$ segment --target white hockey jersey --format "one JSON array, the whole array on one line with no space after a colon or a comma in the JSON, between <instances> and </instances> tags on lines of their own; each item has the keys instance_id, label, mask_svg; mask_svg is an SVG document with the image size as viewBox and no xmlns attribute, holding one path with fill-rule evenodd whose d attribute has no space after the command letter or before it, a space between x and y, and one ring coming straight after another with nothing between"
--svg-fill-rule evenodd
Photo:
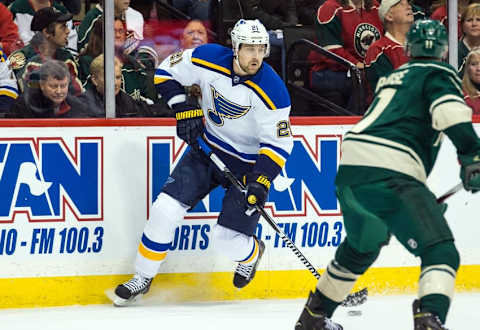
<instances>
[{"instance_id":1,"label":"white hockey jersey","mask_svg":"<svg viewBox=\"0 0 480 330\"><path fill-rule=\"evenodd\" d=\"M202 91L201 104L206 120L205 139L214 147L243 162L255 164L254 171L267 175L271 180L279 173L292 149L293 143L289 120L291 102L288 92L282 80L268 64L264 62L256 75L245 77L237 76L233 71L233 50L214 44L207 44L196 48L173 54L164 60L156 71L155 82L157 90L170 106L185 100L184 86L199 85Z\"/></svg>"}]
</instances>

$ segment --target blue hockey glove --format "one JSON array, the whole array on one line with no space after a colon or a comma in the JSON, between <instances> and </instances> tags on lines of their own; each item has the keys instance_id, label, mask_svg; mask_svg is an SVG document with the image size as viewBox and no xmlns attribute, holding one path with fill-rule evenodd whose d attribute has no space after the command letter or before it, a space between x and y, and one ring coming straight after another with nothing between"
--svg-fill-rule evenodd
<instances>
[{"instance_id":1,"label":"blue hockey glove","mask_svg":"<svg viewBox=\"0 0 480 330\"><path fill-rule=\"evenodd\" d=\"M464 186L465 190L470 191L473 193L480 191L480 154L471 154L469 155L459 155L460 165L461 163L461 169L460 176Z\"/></svg>"},{"instance_id":2,"label":"blue hockey glove","mask_svg":"<svg viewBox=\"0 0 480 330\"><path fill-rule=\"evenodd\" d=\"M271 184L270 180L264 175L257 173L247 173L243 178L244 183L246 187L245 199L247 207L247 212L254 210L256 205L263 207L264 204L267 198L269 189ZM246 213L251 214L252 212Z\"/></svg>"},{"instance_id":3,"label":"blue hockey glove","mask_svg":"<svg viewBox=\"0 0 480 330\"><path fill-rule=\"evenodd\" d=\"M190 145L196 143L196 139L202 134L204 129L203 116L203 112L200 108L189 105L185 103L181 103L173 105L173 109L175 112L175 116L177 120L177 136L188 143Z\"/></svg>"}]
</instances>

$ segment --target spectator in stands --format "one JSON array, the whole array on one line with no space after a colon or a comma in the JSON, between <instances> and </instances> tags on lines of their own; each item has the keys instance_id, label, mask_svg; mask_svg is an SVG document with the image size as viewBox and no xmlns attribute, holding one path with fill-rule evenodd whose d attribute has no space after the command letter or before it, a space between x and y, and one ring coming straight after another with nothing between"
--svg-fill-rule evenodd
<instances>
[{"instance_id":1,"label":"spectator in stands","mask_svg":"<svg viewBox=\"0 0 480 330\"><path fill-rule=\"evenodd\" d=\"M132 43L136 42L138 43L143 40L144 20L143 15L139 12L130 7L130 0L114 0L115 16L123 20L126 23L127 39L131 39ZM89 37L95 23L102 15L103 11L103 0L101 0L96 6L88 11L78 29L78 50L80 51L84 49L88 43Z\"/></svg>"},{"instance_id":2,"label":"spectator in stands","mask_svg":"<svg viewBox=\"0 0 480 330\"><path fill-rule=\"evenodd\" d=\"M439 20L448 30L448 21L447 4L447 0L439 0L433 2L431 9L432 14L431 15L431 19ZM458 34L459 40L463 34L462 30L461 19L462 14L469 4L476 3L480 2L479 0L458 0Z\"/></svg>"},{"instance_id":3,"label":"spectator in stands","mask_svg":"<svg viewBox=\"0 0 480 330\"><path fill-rule=\"evenodd\" d=\"M104 52L103 29L103 19L98 19L94 24L87 46L81 51L78 61L79 73L79 77L85 90L88 89L87 83L88 85L90 82L90 65L94 58L95 58ZM117 34L115 31L115 37ZM123 30L123 23L122 28Z\"/></svg>"},{"instance_id":4,"label":"spectator in stands","mask_svg":"<svg viewBox=\"0 0 480 330\"><path fill-rule=\"evenodd\" d=\"M49 0L15 0L10 6L9 8L14 17L14 21L17 25L19 30L19 34L24 44L28 44L34 35L35 31L31 30L31 25L35 12L46 7L52 7L64 14L69 14L66 8L58 2ZM68 41L68 45L67 47L75 51L77 50L77 42L78 36L76 30L73 25L72 16L70 18L66 23L69 30Z\"/></svg>"},{"instance_id":5,"label":"spectator in stands","mask_svg":"<svg viewBox=\"0 0 480 330\"><path fill-rule=\"evenodd\" d=\"M13 73L9 66L8 59L0 46L0 118L5 116L8 111L15 100L18 96L17 82Z\"/></svg>"},{"instance_id":6,"label":"spectator in stands","mask_svg":"<svg viewBox=\"0 0 480 330\"><path fill-rule=\"evenodd\" d=\"M162 107L160 104L149 105L144 102L135 100L121 89L122 83L122 62L117 58L115 58L115 91L116 117L136 117L141 116L145 117L158 116L171 116L173 115L167 106ZM87 89L85 93L78 98L87 105L90 110L94 113L96 117L105 117L104 88L104 56L102 53L92 61L90 67L91 76L90 78L92 83Z\"/></svg>"},{"instance_id":7,"label":"spectator in stands","mask_svg":"<svg viewBox=\"0 0 480 330\"><path fill-rule=\"evenodd\" d=\"M130 39L127 35L127 31L125 27L125 22L117 18L115 21L115 44L117 57L123 62L122 72L123 80L122 89L128 94L136 100L141 100L150 104L157 100L157 94L153 82L154 71L159 64L157 53L152 47L145 45L132 44ZM122 26L124 27L122 31Z\"/></svg>"},{"instance_id":8,"label":"spectator in stands","mask_svg":"<svg viewBox=\"0 0 480 330\"><path fill-rule=\"evenodd\" d=\"M364 69L364 58L369 46L383 35L383 26L378 13L378 2L374 0L356 0L352 1L340 0L328 0L319 7L317 14L316 31L319 45L354 64L360 69ZM309 58L313 64L311 78L311 89L339 105L348 108L353 108L352 78L347 75L347 68L335 61L324 57L313 51Z\"/></svg>"},{"instance_id":9,"label":"spectator in stands","mask_svg":"<svg viewBox=\"0 0 480 330\"><path fill-rule=\"evenodd\" d=\"M78 71L76 62L71 52L65 48L68 40L69 30L66 24L72 18L72 14L64 14L52 7L45 7L35 12L34 16L31 22L31 30L37 32L28 45L10 55L9 59L12 69L16 76L19 86L22 91L31 71L37 69L48 59L56 59L65 62L69 69L71 77L70 82L70 90L73 95L80 95L83 91L80 80L77 78Z\"/></svg>"},{"instance_id":10,"label":"spectator in stands","mask_svg":"<svg viewBox=\"0 0 480 330\"><path fill-rule=\"evenodd\" d=\"M14 51L23 47L24 46L23 42L20 38L17 25L13 21L13 16L10 11L4 4L0 3L0 48L1 46L5 55L8 56Z\"/></svg>"},{"instance_id":11,"label":"spectator in stands","mask_svg":"<svg viewBox=\"0 0 480 330\"><path fill-rule=\"evenodd\" d=\"M13 105L7 115L10 118L71 118L88 117L92 115L84 104L79 101L76 97L69 94L68 89L70 77L69 69L64 62L56 60L48 60L39 68L36 76L39 81L33 81L29 86Z\"/></svg>"},{"instance_id":12,"label":"spectator in stands","mask_svg":"<svg viewBox=\"0 0 480 330\"><path fill-rule=\"evenodd\" d=\"M374 91L379 78L387 75L395 69L408 61L405 51L406 36L414 19L412 8L408 0L382 0L379 10L379 16L384 24L385 34L380 39L376 41L368 48L365 58L365 69L366 75L371 91Z\"/></svg>"},{"instance_id":13,"label":"spectator in stands","mask_svg":"<svg viewBox=\"0 0 480 330\"><path fill-rule=\"evenodd\" d=\"M461 24L463 32L463 36L458 44L458 66L459 76L463 78L463 74L466 58L471 49L475 48L480 46L480 4L475 3L468 6L464 11L461 17Z\"/></svg>"},{"instance_id":14,"label":"spectator in stands","mask_svg":"<svg viewBox=\"0 0 480 330\"><path fill-rule=\"evenodd\" d=\"M153 103L157 97L153 83L153 77L154 71L158 62L155 51L149 47L145 46L141 46L132 50L129 43L127 45L127 34L124 23L121 19L116 18L114 24L115 34L115 50L118 58L123 63L122 72L122 90L137 100ZM82 51L79 59L80 75L84 89L88 89L91 85L90 72L90 66L93 59L103 53L103 19L101 16L94 24L86 49Z\"/></svg>"},{"instance_id":15,"label":"spectator in stands","mask_svg":"<svg viewBox=\"0 0 480 330\"><path fill-rule=\"evenodd\" d=\"M192 19L196 19L200 20L205 21L209 19L209 12L210 0L172 0L172 4L174 7L190 17Z\"/></svg>"},{"instance_id":16,"label":"spectator in stands","mask_svg":"<svg viewBox=\"0 0 480 330\"><path fill-rule=\"evenodd\" d=\"M180 41L180 45L181 49L189 49L194 48L200 45L208 43L208 37L207 30L204 24L199 20L191 20L185 27L182 34Z\"/></svg>"},{"instance_id":17,"label":"spectator in stands","mask_svg":"<svg viewBox=\"0 0 480 330\"><path fill-rule=\"evenodd\" d=\"M463 77L462 85L465 97L465 101L472 109L474 115L480 115L480 48L478 47L472 49L466 57L465 70Z\"/></svg>"}]
</instances>

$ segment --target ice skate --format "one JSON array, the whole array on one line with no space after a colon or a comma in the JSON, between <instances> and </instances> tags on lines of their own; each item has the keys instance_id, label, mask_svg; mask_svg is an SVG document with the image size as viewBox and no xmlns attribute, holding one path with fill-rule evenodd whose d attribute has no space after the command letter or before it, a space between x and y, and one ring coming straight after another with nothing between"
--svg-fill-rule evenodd
<instances>
[{"instance_id":1,"label":"ice skate","mask_svg":"<svg viewBox=\"0 0 480 330\"><path fill-rule=\"evenodd\" d=\"M115 290L115 294L114 305L118 307L127 306L133 303L149 291L151 283L153 279L151 278L144 277L136 273L133 278L126 282L117 286Z\"/></svg>"},{"instance_id":2,"label":"ice skate","mask_svg":"<svg viewBox=\"0 0 480 330\"><path fill-rule=\"evenodd\" d=\"M413 311L414 321L414 330L447 330L441 322L437 315L427 312L421 312L420 300L415 300L412 307Z\"/></svg>"},{"instance_id":3,"label":"ice skate","mask_svg":"<svg viewBox=\"0 0 480 330\"><path fill-rule=\"evenodd\" d=\"M343 330L342 326L334 322L326 316L325 312L322 311L321 307L321 303L318 298L314 293L310 292L309 297L299 319L295 325L295 330Z\"/></svg>"},{"instance_id":4,"label":"ice skate","mask_svg":"<svg viewBox=\"0 0 480 330\"><path fill-rule=\"evenodd\" d=\"M246 286L254 277L258 266L265 249L265 245L264 242L254 237L254 239L258 241L259 250L257 259L255 263L250 265L245 265L242 263L238 263L237 267L235 270L233 281L234 286L240 289Z\"/></svg>"}]
</instances>

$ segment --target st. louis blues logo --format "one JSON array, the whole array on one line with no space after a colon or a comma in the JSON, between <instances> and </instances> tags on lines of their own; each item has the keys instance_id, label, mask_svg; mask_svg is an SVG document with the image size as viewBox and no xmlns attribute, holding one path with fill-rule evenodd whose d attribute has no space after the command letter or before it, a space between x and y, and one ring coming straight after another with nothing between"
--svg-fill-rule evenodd
<instances>
[{"instance_id":1,"label":"st. louis blues logo","mask_svg":"<svg viewBox=\"0 0 480 330\"><path fill-rule=\"evenodd\" d=\"M246 114L250 110L251 106L242 106L228 100L211 86L212 97L213 101L213 109L208 109L208 116L216 126L223 126L224 122L223 118L234 119L240 118Z\"/></svg>"}]
</instances>

